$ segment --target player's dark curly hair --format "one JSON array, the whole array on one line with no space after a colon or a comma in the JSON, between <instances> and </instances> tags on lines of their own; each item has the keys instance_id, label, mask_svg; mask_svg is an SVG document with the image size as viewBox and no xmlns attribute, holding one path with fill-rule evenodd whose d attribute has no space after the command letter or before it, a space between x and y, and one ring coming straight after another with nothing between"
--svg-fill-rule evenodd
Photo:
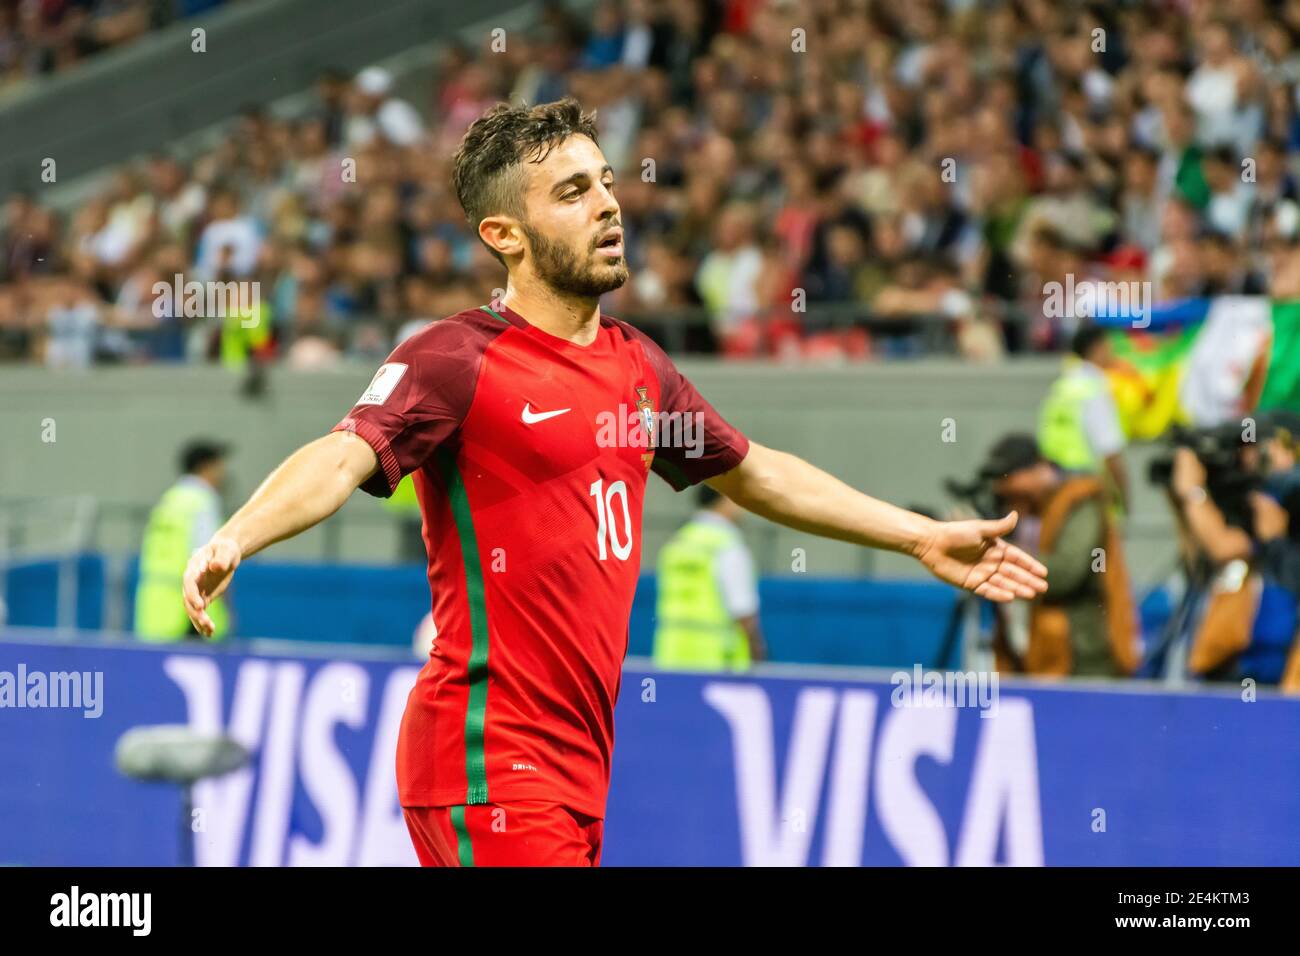
<instances>
[{"instance_id":1,"label":"player's dark curly hair","mask_svg":"<svg viewBox=\"0 0 1300 956\"><path fill-rule=\"evenodd\" d=\"M479 223L487 216L501 214L523 219L526 180L522 164L542 162L551 150L572 135L584 135L596 142L596 112L585 113L575 98L567 97L555 102L528 107L501 103L488 110L468 128L453 159L453 185L470 227L477 233ZM505 262L494 250L490 250L499 261Z\"/></svg>"}]
</instances>

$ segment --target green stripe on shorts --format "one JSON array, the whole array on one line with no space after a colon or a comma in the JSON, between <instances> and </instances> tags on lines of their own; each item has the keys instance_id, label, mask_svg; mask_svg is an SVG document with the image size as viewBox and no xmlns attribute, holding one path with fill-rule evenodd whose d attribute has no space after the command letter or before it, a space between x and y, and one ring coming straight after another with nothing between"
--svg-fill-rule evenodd
<instances>
[{"instance_id":1,"label":"green stripe on shorts","mask_svg":"<svg viewBox=\"0 0 1300 956\"><path fill-rule=\"evenodd\" d=\"M466 806L451 806L450 811L450 817L456 836L459 862L462 867L474 867L474 861L472 844L465 820Z\"/></svg>"}]
</instances>

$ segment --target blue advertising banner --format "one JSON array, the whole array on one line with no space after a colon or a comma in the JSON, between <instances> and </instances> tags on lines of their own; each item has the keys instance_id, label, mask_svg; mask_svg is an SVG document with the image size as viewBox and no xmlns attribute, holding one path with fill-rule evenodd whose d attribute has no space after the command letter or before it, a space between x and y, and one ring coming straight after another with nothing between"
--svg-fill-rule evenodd
<instances>
[{"instance_id":1,"label":"blue advertising banner","mask_svg":"<svg viewBox=\"0 0 1300 956\"><path fill-rule=\"evenodd\" d=\"M908 666L917 659L933 667L954 663L958 645L945 639L958 592L938 582L800 577L768 577L759 581L764 633L771 661L881 667ZM431 605L427 569L423 564L388 566L278 562L257 557L240 565L240 584L232 602L236 636L406 648ZM58 626L61 563L53 560L23 562L0 574L0 602L8 601L8 617L0 616L12 628L52 628ZM110 629L105 606L111 601L106 560L99 554L83 554L66 570L76 582L75 627L86 630ZM629 654L651 656L657 588L653 574L640 577L629 621ZM125 570L124 585L117 594L124 611L121 626L128 630L133 619L137 569L133 561ZM876 639L867 643L857 638L855 624L870 619L879 631ZM374 614L375 605L386 609L381 617Z\"/></svg>"},{"instance_id":2,"label":"blue advertising banner","mask_svg":"<svg viewBox=\"0 0 1300 956\"><path fill-rule=\"evenodd\" d=\"M1300 702L1248 691L1067 688L981 680L948 686L948 706L933 673L807 670L735 676L686 675L639 669L632 660L624 676L603 859L604 865L1296 865L1300 853ZM0 865L170 865L182 859L182 839L190 839L199 865L401 865L415 863L396 798L393 759L398 723L417 665L333 647L328 658L244 648L149 648L126 644L45 643L12 633L0 642ZM182 819L182 799L175 785L129 781L113 767L115 742L131 727L177 723L234 736L254 755L251 766L194 787L192 816Z\"/></svg>"}]
</instances>

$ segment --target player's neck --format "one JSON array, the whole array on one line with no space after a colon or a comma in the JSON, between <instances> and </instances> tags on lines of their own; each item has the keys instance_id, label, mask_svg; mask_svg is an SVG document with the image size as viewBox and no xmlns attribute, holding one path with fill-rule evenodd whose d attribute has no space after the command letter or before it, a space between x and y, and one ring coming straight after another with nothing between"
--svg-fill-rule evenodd
<instances>
[{"instance_id":1,"label":"player's neck","mask_svg":"<svg viewBox=\"0 0 1300 956\"><path fill-rule=\"evenodd\" d=\"M528 323L549 334L583 346L591 344L599 330L599 300L558 295L548 290L525 290L512 285L502 298L502 304L525 318Z\"/></svg>"}]
</instances>

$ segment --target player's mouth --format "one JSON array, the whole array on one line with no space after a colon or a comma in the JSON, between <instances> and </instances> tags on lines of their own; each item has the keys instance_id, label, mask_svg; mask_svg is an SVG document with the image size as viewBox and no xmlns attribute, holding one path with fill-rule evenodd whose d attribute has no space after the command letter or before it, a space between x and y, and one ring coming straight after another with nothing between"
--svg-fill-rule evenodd
<instances>
[{"instance_id":1,"label":"player's mouth","mask_svg":"<svg viewBox=\"0 0 1300 956\"><path fill-rule=\"evenodd\" d=\"M597 243L596 247L598 254L613 259L621 258L623 254L623 229L615 228L605 234Z\"/></svg>"}]
</instances>

